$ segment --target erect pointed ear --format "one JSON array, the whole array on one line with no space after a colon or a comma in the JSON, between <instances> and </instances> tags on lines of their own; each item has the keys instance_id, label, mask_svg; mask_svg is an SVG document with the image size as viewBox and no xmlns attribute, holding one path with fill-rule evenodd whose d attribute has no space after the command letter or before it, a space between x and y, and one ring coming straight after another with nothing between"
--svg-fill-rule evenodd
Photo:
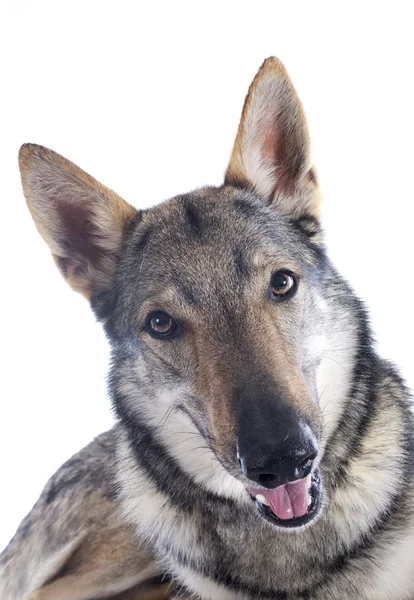
<instances>
[{"instance_id":1,"label":"erect pointed ear","mask_svg":"<svg viewBox=\"0 0 414 600\"><path fill-rule=\"evenodd\" d=\"M270 202L275 204L282 212L296 219L304 216L318 218L320 198L315 172L312 167L307 123L301 103L283 64L276 58L271 57L264 62L250 87L244 106L240 123L231 158L225 178L227 184L250 188Z\"/></svg>"},{"instance_id":2,"label":"erect pointed ear","mask_svg":"<svg viewBox=\"0 0 414 600\"><path fill-rule=\"evenodd\" d=\"M19 162L24 192L28 206L37 228L49 247L59 269L72 288L90 299L93 293L109 289L121 247L125 230L137 215L137 211L116 194L102 185L75 165L58 154L41 146L26 143L20 149Z\"/></svg>"}]
</instances>

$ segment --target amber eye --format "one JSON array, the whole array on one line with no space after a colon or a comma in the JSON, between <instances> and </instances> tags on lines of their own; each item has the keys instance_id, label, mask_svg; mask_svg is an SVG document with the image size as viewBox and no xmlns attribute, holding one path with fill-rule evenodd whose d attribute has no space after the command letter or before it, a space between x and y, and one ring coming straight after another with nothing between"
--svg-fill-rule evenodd
<instances>
[{"instance_id":1,"label":"amber eye","mask_svg":"<svg viewBox=\"0 0 414 600\"><path fill-rule=\"evenodd\" d=\"M157 336L162 337L166 337L172 334L175 329L175 323L172 317L168 314L162 311L157 311L150 314L147 321L148 327L151 333Z\"/></svg>"},{"instance_id":2,"label":"amber eye","mask_svg":"<svg viewBox=\"0 0 414 600\"><path fill-rule=\"evenodd\" d=\"M295 290L297 286L297 280L295 276L291 273L283 271L274 272L271 279L271 289L272 297L278 299L284 299L291 295Z\"/></svg>"}]
</instances>

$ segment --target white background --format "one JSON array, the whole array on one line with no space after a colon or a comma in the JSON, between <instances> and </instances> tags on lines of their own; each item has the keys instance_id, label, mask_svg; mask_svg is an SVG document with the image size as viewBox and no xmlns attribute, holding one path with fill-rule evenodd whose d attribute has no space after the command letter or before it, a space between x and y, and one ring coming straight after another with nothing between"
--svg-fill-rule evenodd
<instances>
[{"instance_id":1,"label":"white background","mask_svg":"<svg viewBox=\"0 0 414 600\"><path fill-rule=\"evenodd\" d=\"M61 279L44 244L34 227L22 196L17 165L17 151L22 142L35 142L52 148L72 160L138 207L147 207L170 196L206 184L221 184L248 85L265 57L275 54L283 59L302 98L309 119L315 163L319 168L325 199L323 215L331 257L369 305L381 352L397 361L411 386L414 382L412 367L413 325L413 197L412 176L414 120L414 46L410 2L311 1L205 2L41 1L3 3L0 95L1 253L1 352L0 459L1 479L0 508L0 547L4 546L50 476L64 460L112 423L105 387L107 344L85 301L71 291Z\"/></svg>"}]
</instances>

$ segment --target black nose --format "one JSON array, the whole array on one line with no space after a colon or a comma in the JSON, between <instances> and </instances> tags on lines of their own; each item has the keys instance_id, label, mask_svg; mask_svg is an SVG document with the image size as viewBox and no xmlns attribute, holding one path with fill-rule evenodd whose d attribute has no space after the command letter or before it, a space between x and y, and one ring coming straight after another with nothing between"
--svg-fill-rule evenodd
<instances>
[{"instance_id":1,"label":"black nose","mask_svg":"<svg viewBox=\"0 0 414 600\"><path fill-rule=\"evenodd\" d=\"M283 427L283 423L279 423L274 427L272 436L272 428L266 427L266 435L258 435L255 440L250 437L244 438L239 437L238 444L238 451L239 461L243 471L247 478L267 488L273 488L306 477L311 471L313 463L317 455L317 443L308 425L300 421L294 423L290 422L288 427Z\"/></svg>"}]
</instances>

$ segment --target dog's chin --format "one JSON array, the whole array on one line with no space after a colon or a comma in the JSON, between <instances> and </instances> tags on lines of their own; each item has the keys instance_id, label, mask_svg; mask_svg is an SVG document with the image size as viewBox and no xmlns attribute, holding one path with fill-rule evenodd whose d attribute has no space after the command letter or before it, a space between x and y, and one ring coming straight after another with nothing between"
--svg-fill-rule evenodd
<instances>
[{"instance_id":1,"label":"dog's chin","mask_svg":"<svg viewBox=\"0 0 414 600\"><path fill-rule=\"evenodd\" d=\"M305 479L284 485L277 488L271 489L253 486L247 488L251 498L261 516L273 525L279 528L300 528L310 524L315 520L321 510L322 500L322 484L319 469L317 469Z\"/></svg>"}]
</instances>

